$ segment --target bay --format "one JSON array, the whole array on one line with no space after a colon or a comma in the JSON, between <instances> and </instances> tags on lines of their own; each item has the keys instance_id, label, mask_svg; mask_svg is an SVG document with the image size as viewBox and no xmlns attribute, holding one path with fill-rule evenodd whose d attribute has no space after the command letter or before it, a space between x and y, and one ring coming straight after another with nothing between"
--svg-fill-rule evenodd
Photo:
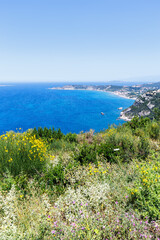
<instances>
[{"instance_id":1,"label":"bay","mask_svg":"<svg viewBox=\"0 0 160 240\"><path fill-rule=\"evenodd\" d=\"M67 132L78 133L81 131L88 131L93 128L96 132L107 128L112 124L118 125L123 123L123 120L117 120L120 114L119 106L120 107L126 108L133 104L134 100L122 98L110 93L96 91L74 90L52 90L48 88L58 86L62 86L65 84L47 83L31 84L12 84L12 86L4 87L0 87L0 134L11 130L15 131L21 127L21 131L25 131L30 128L47 127L53 127L57 129L60 128L65 135ZM102 111L105 115L100 115Z\"/></svg>"}]
</instances>

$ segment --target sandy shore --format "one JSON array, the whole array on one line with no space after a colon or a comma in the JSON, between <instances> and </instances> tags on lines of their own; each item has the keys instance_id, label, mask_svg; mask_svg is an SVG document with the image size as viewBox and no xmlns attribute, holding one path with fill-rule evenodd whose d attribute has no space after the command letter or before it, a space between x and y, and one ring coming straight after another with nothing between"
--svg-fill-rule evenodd
<instances>
[{"instance_id":1,"label":"sandy shore","mask_svg":"<svg viewBox=\"0 0 160 240\"><path fill-rule=\"evenodd\" d=\"M125 95L118 92L114 92L106 91L108 92L123 98L127 99L131 99L136 100L138 98L135 98L129 97Z\"/></svg>"}]
</instances>

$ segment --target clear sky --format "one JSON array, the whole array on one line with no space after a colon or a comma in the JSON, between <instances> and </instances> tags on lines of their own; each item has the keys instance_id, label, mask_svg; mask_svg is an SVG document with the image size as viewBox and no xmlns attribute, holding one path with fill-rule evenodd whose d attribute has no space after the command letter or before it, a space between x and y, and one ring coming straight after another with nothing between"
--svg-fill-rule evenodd
<instances>
[{"instance_id":1,"label":"clear sky","mask_svg":"<svg viewBox=\"0 0 160 240\"><path fill-rule=\"evenodd\" d=\"M120 80L130 78L134 79L143 77L154 76L160 76L160 0L0 0L0 82L14 81L19 82L30 81L51 81L55 82L62 81L99 81Z\"/></svg>"}]
</instances>

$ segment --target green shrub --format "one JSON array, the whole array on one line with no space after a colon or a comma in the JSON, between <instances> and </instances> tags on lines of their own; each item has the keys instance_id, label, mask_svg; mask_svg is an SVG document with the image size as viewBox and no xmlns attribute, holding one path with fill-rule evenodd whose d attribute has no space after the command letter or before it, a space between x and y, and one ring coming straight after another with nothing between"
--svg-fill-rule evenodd
<instances>
[{"instance_id":1,"label":"green shrub","mask_svg":"<svg viewBox=\"0 0 160 240\"><path fill-rule=\"evenodd\" d=\"M84 146L83 144L77 152L75 152L75 154L74 159L79 162L80 162L81 165L90 163L93 162L91 163L96 163L97 165L97 156L96 145L94 145L84 144Z\"/></svg>"},{"instance_id":2,"label":"green shrub","mask_svg":"<svg viewBox=\"0 0 160 240\"><path fill-rule=\"evenodd\" d=\"M147 157L150 151L150 146L149 142L146 131L140 128L138 128L134 129L134 133L133 131L129 126L124 125L124 127L119 127L116 129L110 129L107 134L107 136L105 133L106 143L104 144L110 144L113 146L112 149L116 148L120 148L120 150L118 153L118 157L119 155L121 159L126 162L130 161L134 158L138 157L145 158Z\"/></svg>"},{"instance_id":3,"label":"green shrub","mask_svg":"<svg viewBox=\"0 0 160 240\"><path fill-rule=\"evenodd\" d=\"M54 194L57 193L58 195L63 193L64 191L65 184L64 173L64 167L61 162L58 162L54 167L50 164L46 170L46 171L43 172L42 176L37 176L37 180L39 183L39 187L40 185L41 190L46 191L48 189L50 193Z\"/></svg>"},{"instance_id":4,"label":"green shrub","mask_svg":"<svg viewBox=\"0 0 160 240\"><path fill-rule=\"evenodd\" d=\"M144 118L145 117L140 117L140 118L137 116L135 116L131 121L126 123L126 126L128 126L133 130L137 129L138 128L145 128L151 121L148 117Z\"/></svg>"},{"instance_id":5,"label":"green shrub","mask_svg":"<svg viewBox=\"0 0 160 240\"><path fill-rule=\"evenodd\" d=\"M134 132L135 136L144 137L145 135L145 130L140 128L137 128L137 130L136 128Z\"/></svg>"},{"instance_id":6,"label":"green shrub","mask_svg":"<svg viewBox=\"0 0 160 240\"><path fill-rule=\"evenodd\" d=\"M56 130L55 130L53 126L52 130L50 127L49 129L45 127L44 126L44 130L42 127L39 127L38 130L35 128L33 129L32 134L34 136L36 136L36 138L42 138L48 142L49 143L53 142L56 139L62 139L64 136L64 134L62 133L60 129Z\"/></svg>"},{"instance_id":7,"label":"green shrub","mask_svg":"<svg viewBox=\"0 0 160 240\"><path fill-rule=\"evenodd\" d=\"M160 183L159 179L160 173L160 162L157 160L153 162L150 161L146 163L142 163L141 166L137 165L137 170L139 174L134 187L130 189L130 202L136 210L140 212L144 217L148 216L151 220L160 219Z\"/></svg>"},{"instance_id":8,"label":"green shrub","mask_svg":"<svg viewBox=\"0 0 160 240\"><path fill-rule=\"evenodd\" d=\"M115 134L110 137L109 138L107 141L115 146L117 146L117 148L120 148L120 156L122 160L126 162L131 161L131 159L137 156L138 152L138 139L135 135L134 137L131 130L126 128L127 129L122 129L119 131L117 130Z\"/></svg>"},{"instance_id":9,"label":"green shrub","mask_svg":"<svg viewBox=\"0 0 160 240\"><path fill-rule=\"evenodd\" d=\"M107 143L102 143L99 145L97 150L98 154L102 155L110 162L116 162L117 160L116 156L120 156L121 150L119 146L116 146L110 143L106 142Z\"/></svg>"},{"instance_id":10,"label":"green shrub","mask_svg":"<svg viewBox=\"0 0 160 240\"><path fill-rule=\"evenodd\" d=\"M0 136L0 174L2 175L7 171L14 176L16 176L22 172L23 170L23 173L31 176L36 173L38 172L42 172L43 169L46 164L46 151L47 149L45 144L42 140L38 139L37 140L35 136L32 136L30 131L23 133L19 133L9 132L4 135Z\"/></svg>"},{"instance_id":11,"label":"green shrub","mask_svg":"<svg viewBox=\"0 0 160 240\"><path fill-rule=\"evenodd\" d=\"M154 139L158 139L160 135L160 126L158 122L153 121L148 127L149 136Z\"/></svg>"},{"instance_id":12,"label":"green shrub","mask_svg":"<svg viewBox=\"0 0 160 240\"><path fill-rule=\"evenodd\" d=\"M78 141L77 136L78 135L74 133L72 134L73 133L68 133L67 135L66 133L65 140L71 143L75 142L76 144Z\"/></svg>"},{"instance_id":13,"label":"green shrub","mask_svg":"<svg viewBox=\"0 0 160 240\"><path fill-rule=\"evenodd\" d=\"M154 117L158 122L160 119L160 109L156 108L155 107L153 111L154 115Z\"/></svg>"},{"instance_id":14,"label":"green shrub","mask_svg":"<svg viewBox=\"0 0 160 240\"><path fill-rule=\"evenodd\" d=\"M64 146L63 142L60 140L56 140L52 142L49 146L50 150L53 150L54 148L54 151L61 150Z\"/></svg>"},{"instance_id":15,"label":"green shrub","mask_svg":"<svg viewBox=\"0 0 160 240\"><path fill-rule=\"evenodd\" d=\"M144 137L140 137L138 145L138 155L139 157L144 159L149 155L150 149L150 145L148 139Z\"/></svg>"},{"instance_id":16,"label":"green shrub","mask_svg":"<svg viewBox=\"0 0 160 240\"><path fill-rule=\"evenodd\" d=\"M3 175L4 176L0 178L0 190L5 191L6 191L6 192L10 190L13 184L15 184L15 180L14 177L9 173L11 172L7 172Z\"/></svg>"}]
</instances>

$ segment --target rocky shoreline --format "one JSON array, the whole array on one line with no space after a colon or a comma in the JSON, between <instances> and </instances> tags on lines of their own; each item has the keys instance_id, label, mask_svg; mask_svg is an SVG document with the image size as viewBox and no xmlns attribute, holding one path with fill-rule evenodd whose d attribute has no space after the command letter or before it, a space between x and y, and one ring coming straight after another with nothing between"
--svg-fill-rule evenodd
<instances>
[{"instance_id":1,"label":"rocky shoreline","mask_svg":"<svg viewBox=\"0 0 160 240\"><path fill-rule=\"evenodd\" d=\"M157 90L149 91L142 94L137 98L133 105L121 112L119 120L120 119L122 119L126 121L130 121L133 117L137 115L139 117L145 117L154 118L154 109L160 109L160 89Z\"/></svg>"},{"instance_id":2,"label":"rocky shoreline","mask_svg":"<svg viewBox=\"0 0 160 240\"><path fill-rule=\"evenodd\" d=\"M121 119L125 121L131 121L134 116L132 117L126 116L125 114L125 110L121 112L120 115L119 119Z\"/></svg>"}]
</instances>

